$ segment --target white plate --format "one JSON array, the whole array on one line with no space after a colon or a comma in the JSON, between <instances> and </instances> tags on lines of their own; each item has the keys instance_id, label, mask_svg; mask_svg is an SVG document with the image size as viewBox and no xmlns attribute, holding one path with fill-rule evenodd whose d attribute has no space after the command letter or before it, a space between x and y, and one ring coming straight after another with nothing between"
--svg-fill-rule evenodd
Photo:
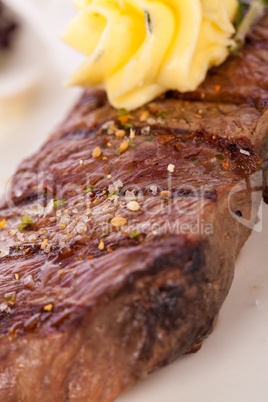
<instances>
[{"instance_id":1,"label":"white plate","mask_svg":"<svg viewBox=\"0 0 268 402\"><path fill-rule=\"evenodd\" d=\"M261 233L254 232L237 260L235 279L229 295L221 311L218 323L214 331L197 354L184 356L171 365L159 371L118 399L119 402L268 402L268 254L267 250L268 228L268 207L264 205L262 218L263 228ZM2 152L0 160L0 181L4 190L3 182L12 172L17 164L41 144L55 125L62 120L77 95L76 91L65 89L60 85L68 73L78 62L79 57L56 39L60 31L59 27L63 27L70 16L70 10L67 6L67 13L64 12L64 3L68 0L11 0L13 5L33 19L33 25L40 28L40 33L49 45L51 56L55 62L47 74L45 90L41 92L30 113L18 130L13 130L11 134L2 136L0 142ZM46 34L46 25L49 20L49 33ZM42 14L38 14L39 6Z\"/></svg>"},{"instance_id":2,"label":"white plate","mask_svg":"<svg viewBox=\"0 0 268 402\"><path fill-rule=\"evenodd\" d=\"M262 218L263 228L261 233L253 233L242 250L237 261L234 283L220 313L219 319L214 331L204 343L200 351L195 354L184 356L169 366L152 375L149 379L135 387L117 400L117 402L254 402L267 402L268 398L268 256L267 248L268 232L268 206L264 205Z\"/></svg>"}]
</instances>

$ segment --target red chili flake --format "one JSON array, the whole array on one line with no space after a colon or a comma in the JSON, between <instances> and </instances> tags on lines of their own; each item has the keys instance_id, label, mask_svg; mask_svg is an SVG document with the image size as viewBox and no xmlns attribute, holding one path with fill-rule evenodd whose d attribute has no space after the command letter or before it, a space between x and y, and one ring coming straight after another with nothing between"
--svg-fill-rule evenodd
<instances>
[{"instance_id":1,"label":"red chili flake","mask_svg":"<svg viewBox=\"0 0 268 402\"><path fill-rule=\"evenodd\" d=\"M221 85L215 85L214 90L215 88L215 92L219 92L221 89Z\"/></svg>"},{"instance_id":2,"label":"red chili flake","mask_svg":"<svg viewBox=\"0 0 268 402\"><path fill-rule=\"evenodd\" d=\"M104 137L102 140L103 147L104 146L106 146L108 144L109 140L107 137Z\"/></svg>"},{"instance_id":3,"label":"red chili flake","mask_svg":"<svg viewBox=\"0 0 268 402\"><path fill-rule=\"evenodd\" d=\"M181 151L181 147L180 144L175 144L174 148L178 151L180 152Z\"/></svg>"},{"instance_id":4,"label":"red chili flake","mask_svg":"<svg viewBox=\"0 0 268 402\"><path fill-rule=\"evenodd\" d=\"M118 116L118 120L119 120L121 124L127 123L130 119L134 119L133 118L131 115L123 115L119 117Z\"/></svg>"},{"instance_id":5,"label":"red chili flake","mask_svg":"<svg viewBox=\"0 0 268 402\"><path fill-rule=\"evenodd\" d=\"M54 194L56 190L57 189L54 189L51 187L47 185L43 185L43 189L46 191Z\"/></svg>"},{"instance_id":6,"label":"red chili flake","mask_svg":"<svg viewBox=\"0 0 268 402\"><path fill-rule=\"evenodd\" d=\"M223 163L222 161L222 166L224 170L228 170L229 168L229 161L224 161Z\"/></svg>"},{"instance_id":7,"label":"red chili flake","mask_svg":"<svg viewBox=\"0 0 268 402\"><path fill-rule=\"evenodd\" d=\"M156 106L153 106L149 107L149 112L153 114L154 114L158 111L158 107Z\"/></svg>"}]
</instances>

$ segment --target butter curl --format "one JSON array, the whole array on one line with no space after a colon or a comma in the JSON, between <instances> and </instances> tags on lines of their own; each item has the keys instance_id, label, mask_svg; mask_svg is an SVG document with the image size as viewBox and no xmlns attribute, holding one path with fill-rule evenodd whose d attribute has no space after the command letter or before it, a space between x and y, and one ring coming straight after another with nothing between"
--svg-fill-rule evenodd
<instances>
[{"instance_id":1,"label":"butter curl","mask_svg":"<svg viewBox=\"0 0 268 402\"><path fill-rule=\"evenodd\" d=\"M201 82L205 79L207 72L212 66L221 64L228 57L228 49L232 42L231 38L235 31L232 22L236 16L238 5L238 0L121 0L76 0L78 14L70 24L63 38L69 44L87 56L85 62L71 75L68 84L72 85L93 86L104 88L107 92L110 103L117 108L126 108L131 110L143 105L168 90L176 90L183 92L195 90Z\"/></svg>"}]
</instances>

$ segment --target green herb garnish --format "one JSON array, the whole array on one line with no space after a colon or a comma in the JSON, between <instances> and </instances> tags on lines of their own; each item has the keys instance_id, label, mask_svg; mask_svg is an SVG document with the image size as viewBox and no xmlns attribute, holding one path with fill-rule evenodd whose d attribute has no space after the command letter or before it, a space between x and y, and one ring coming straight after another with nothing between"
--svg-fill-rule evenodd
<instances>
[{"instance_id":1,"label":"green herb garnish","mask_svg":"<svg viewBox=\"0 0 268 402\"><path fill-rule=\"evenodd\" d=\"M221 161L224 160L224 156L221 154L216 154L215 157L219 160Z\"/></svg>"},{"instance_id":2,"label":"green herb garnish","mask_svg":"<svg viewBox=\"0 0 268 402\"><path fill-rule=\"evenodd\" d=\"M155 138L155 136L151 136L146 139L145 138L145 142L152 142Z\"/></svg>"},{"instance_id":3,"label":"green herb garnish","mask_svg":"<svg viewBox=\"0 0 268 402\"><path fill-rule=\"evenodd\" d=\"M125 116L129 115L129 111L127 109L123 108L122 108L118 110L118 115L121 116Z\"/></svg>"},{"instance_id":4,"label":"green herb garnish","mask_svg":"<svg viewBox=\"0 0 268 402\"><path fill-rule=\"evenodd\" d=\"M168 113L167 111L160 111L162 112L157 112L156 115L156 117L160 117L163 118L167 117Z\"/></svg>"},{"instance_id":5,"label":"green herb garnish","mask_svg":"<svg viewBox=\"0 0 268 402\"><path fill-rule=\"evenodd\" d=\"M91 186L82 192L86 193L84 194L91 192L95 190L95 187L93 186Z\"/></svg>"},{"instance_id":6,"label":"green herb garnish","mask_svg":"<svg viewBox=\"0 0 268 402\"><path fill-rule=\"evenodd\" d=\"M115 195L119 195L119 190L114 191L113 193L109 194L109 198L111 198Z\"/></svg>"},{"instance_id":7,"label":"green herb garnish","mask_svg":"<svg viewBox=\"0 0 268 402\"><path fill-rule=\"evenodd\" d=\"M136 142L129 141L129 146L134 147L136 146Z\"/></svg>"},{"instance_id":8,"label":"green herb garnish","mask_svg":"<svg viewBox=\"0 0 268 402\"><path fill-rule=\"evenodd\" d=\"M243 19L244 9L246 6L248 9L249 5L249 4L242 2L244 1L238 0L238 8L236 20L236 24L235 26L237 31Z\"/></svg>"},{"instance_id":9,"label":"green herb garnish","mask_svg":"<svg viewBox=\"0 0 268 402\"><path fill-rule=\"evenodd\" d=\"M138 236L139 234L137 230L135 230L131 233L130 238L132 239Z\"/></svg>"},{"instance_id":10,"label":"green herb garnish","mask_svg":"<svg viewBox=\"0 0 268 402\"><path fill-rule=\"evenodd\" d=\"M191 157L191 161L195 166L199 161L199 159L195 157L193 157L192 159Z\"/></svg>"},{"instance_id":11,"label":"green herb garnish","mask_svg":"<svg viewBox=\"0 0 268 402\"><path fill-rule=\"evenodd\" d=\"M132 127L133 129L133 125L130 123L122 123L122 126L127 130L131 129Z\"/></svg>"},{"instance_id":12,"label":"green herb garnish","mask_svg":"<svg viewBox=\"0 0 268 402\"><path fill-rule=\"evenodd\" d=\"M151 17L149 13L147 12L149 11L144 10L145 17L146 29L147 34L153 32L153 27Z\"/></svg>"},{"instance_id":13,"label":"green herb garnish","mask_svg":"<svg viewBox=\"0 0 268 402\"><path fill-rule=\"evenodd\" d=\"M53 207L55 209L56 209L65 204L66 204L66 201L64 200L58 200L54 202Z\"/></svg>"},{"instance_id":14,"label":"green herb garnish","mask_svg":"<svg viewBox=\"0 0 268 402\"><path fill-rule=\"evenodd\" d=\"M25 216L21 217L21 223L17 226L18 230L22 230L26 228L27 226L32 224L33 222L33 220L28 216Z\"/></svg>"},{"instance_id":15,"label":"green herb garnish","mask_svg":"<svg viewBox=\"0 0 268 402\"><path fill-rule=\"evenodd\" d=\"M258 17L263 13L265 9L268 4L268 0L252 0L251 5L250 3L249 9L244 18L242 18L244 2L240 1L239 8L238 16L237 31L234 38L234 44L230 49L230 53L235 54L243 47L245 43L246 37L252 26Z\"/></svg>"}]
</instances>

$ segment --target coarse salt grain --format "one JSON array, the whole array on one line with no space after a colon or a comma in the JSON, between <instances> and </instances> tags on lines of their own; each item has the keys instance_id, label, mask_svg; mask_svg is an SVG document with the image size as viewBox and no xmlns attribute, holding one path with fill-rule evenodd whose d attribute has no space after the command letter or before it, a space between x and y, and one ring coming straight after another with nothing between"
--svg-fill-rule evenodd
<instances>
[{"instance_id":1,"label":"coarse salt grain","mask_svg":"<svg viewBox=\"0 0 268 402\"><path fill-rule=\"evenodd\" d=\"M158 191L157 187L153 185L154 186L150 186L150 190L152 191L153 195L157 195L157 191Z\"/></svg>"},{"instance_id":2,"label":"coarse salt grain","mask_svg":"<svg viewBox=\"0 0 268 402\"><path fill-rule=\"evenodd\" d=\"M169 164L167 168L168 171L172 173L174 172L175 166L176 165L170 164Z\"/></svg>"},{"instance_id":3,"label":"coarse salt grain","mask_svg":"<svg viewBox=\"0 0 268 402\"><path fill-rule=\"evenodd\" d=\"M240 153L245 155L250 156L250 152L247 151L243 149L240 149Z\"/></svg>"},{"instance_id":4,"label":"coarse salt grain","mask_svg":"<svg viewBox=\"0 0 268 402\"><path fill-rule=\"evenodd\" d=\"M35 234L31 235L30 235L28 240L31 242L35 242L37 239L37 235L33 235Z\"/></svg>"},{"instance_id":5,"label":"coarse salt grain","mask_svg":"<svg viewBox=\"0 0 268 402\"><path fill-rule=\"evenodd\" d=\"M131 129L130 132L130 140L134 140L135 138L135 130Z\"/></svg>"},{"instance_id":6,"label":"coarse salt grain","mask_svg":"<svg viewBox=\"0 0 268 402\"><path fill-rule=\"evenodd\" d=\"M35 288L35 282L32 275L28 275L24 278L23 283L26 288L33 289Z\"/></svg>"},{"instance_id":7,"label":"coarse salt grain","mask_svg":"<svg viewBox=\"0 0 268 402\"><path fill-rule=\"evenodd\" d=\"M2 249L1 250L1 257L5 257L5 256L9 255L9 247L7 247Z\"/></svg>"},{"instance_id":8,"label":"coarse salt grain","mask_svg":"<svg viewBox=\"0 0 268 402\"><path fill-rule=\"evenodd\" d=\"M49 214L53 211L54 207L54 199L50 200L45 209L45 215Z\"/></svg>"},{"instance_id":9,"label":"coarse salt grain","mask_svg":"<svg viewBox=\"0 0 268 402\"><path fill-rule=\"evenodd\" d=\"M147 123L152 125L155 124L156 124L156 119L151 117L147 118Z\"/></svg>"},{"instance_id":10,"label":"coarse salt grain","mask_svg":"<svg viewBox=\"0 0 268 402\"><path fill-rule=\"evenodd\" d=\"M51 248L52 246L48 244L47 244L44 249L44 252L48 254L49 252L50 254Z\"/></svg>"},{"instance_id":11,"label":"coarse salt grain","mask_svg":"<svg viewBox=\"0 0 268 402\"><path fill-rule=\"evenodd\" d=\"M7 305L6 303L1 303L0 306L0 312L10 313L11 311L11 310Z\"/></svg>"},{"instance_id":12,"label":"coarse salt grain","mask_svg":"<svg viewBox=\"0 0 268 402\"><path fill-rule=\"evenodd\" d=\"M119 196L115 194L116 195L112 195L110 198L111 201L114 201L114 203L117 203L119 199Z\"/></svg>"},{"instance_id":13,"label":"coarse salt grain","mask_svg":"<svg viewBox=\"0 0 268 402\"><path fill-rule=\"evenodd\" d=\"M141 208L138 202L134 201L130 201L127 205L127 208L131 211L136 212L140 210Z\"/></svg>"},{"instance_id":14,"label":"coarse salt grain","mask_svg":"<svg viewBox=\"0 0 268 402\"><path fill-rule=\"evenodd\" d=\"M115 125L115 121L113 120L111 120L106 122L102 125L102 129L107 129L111 126L114 126Z\"/></svg>"},{"instance_id":15,"label":"coarse salt grain","mask_svg":"<svg viewBox=\"0 0 268 402\"><path fill-rule=\"evenodd\" d=\"M87 225L83 222L79 222L76 227L76 229L77 233L82 234L86 233L87 231Z\"/></svg>"},{"instance_id":16,"label":"coarse salt grain","mask_svg":"<svg viewBox=\"0 0 268 402\"><path fill-rule=\"evenodd\" d=\"M143 127L141 130L141 134L144 135L149 135L150 131L150 126L145 126L147 127Z\"/></svg>"},{"instance_id":17,"label":"coarse salt grain","mask_svg":"<svg viewBox=\"0 0 268 402\"><path fill-rule=\"evenodd\" d=\"M132 201L136 199L135 190L127 190L125 194L125 200L128 202Z\"/></svg>"}]
</instances>

